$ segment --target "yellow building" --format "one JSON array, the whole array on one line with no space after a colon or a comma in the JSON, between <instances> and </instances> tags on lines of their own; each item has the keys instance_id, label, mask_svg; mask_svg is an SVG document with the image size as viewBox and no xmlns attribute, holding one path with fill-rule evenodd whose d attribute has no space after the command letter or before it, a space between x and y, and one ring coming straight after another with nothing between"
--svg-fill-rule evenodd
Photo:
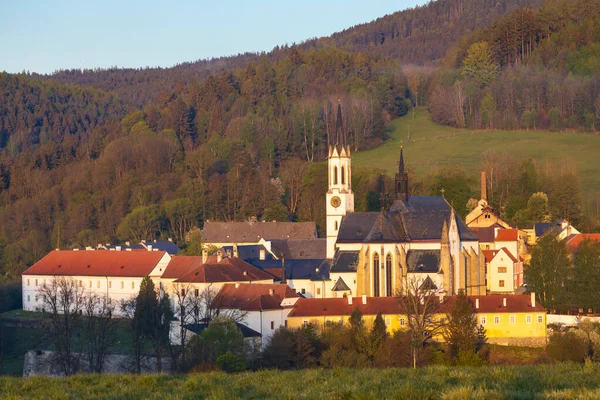
<instances>
[{"instance_id":1,"label":"yellow building","mask_svg":"<svg viewBox=\"0 0 600 400\"><path fill-rule=\"evenodd\" d=\"M486 334L489 343L504 345L539 347L546 345L546 310L539 304L535 300L534 294L530 295L505 295L469 296L478 324L486 329ZM354 309L358 308L367 324L372 324L378 313L382 314L388 333L392 333L398 330L407 329L406 316L397 300L391 297L361 297L314 299L299 299L293 309L288 316L288 328L298 328L307 324L313 324L321 328L328 323L347 323ZM455 300L455 296L444 297L440 310L439 318L444 318Z\"/></svg>"}]
</instances>

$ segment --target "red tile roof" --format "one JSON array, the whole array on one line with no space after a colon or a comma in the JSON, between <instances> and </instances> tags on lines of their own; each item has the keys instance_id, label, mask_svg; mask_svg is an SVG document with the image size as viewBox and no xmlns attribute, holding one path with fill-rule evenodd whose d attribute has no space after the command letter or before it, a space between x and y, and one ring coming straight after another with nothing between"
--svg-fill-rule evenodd
<instances>
[{"instance_id":1,"label":"red tile roof","mask_svg":"<svg viewBox=\"0 0 600 400\"><path fill-rule=\"evenodd\" d=\"M359 309L363 315L375 315L380 312L385 315L397 315L402 314L402 307L396 298L392 297L367 297L367 305L362 305L362 297L353 297L352 305L348 304L347 298L307 299L301 298L297 301L294 309L290 312L289 317L311 317L334 316L350 316L355 307ZM474 313L529 312L545 312L545 309L537 301L535 308L531 307L529 295L491 295L487 296L468 296L473 307ZM447 296L440 308L439 312L442 313L448 312L455 300L456 296ZM507 307L502 307L504 298L507 298ZM475 309L476 299L479 299L479 309Z\"/></svg>"},{"instance_id":2,"label":"red tile roof","mask_svg":"<svg viewBox=\"0 0 600 400\"><path fill-rule=\"evenodd\" d=\"M164 273L163 272L162 278L169 279L176 279L189 273L200 267L202 263L202 256L172 256L172 257Z\"/></svg>"},{"instance_id":3,"label":"red tile roof","mask_svg":"<svg viewBox=\"0 0 600 400\"><path fill-rule=\"evenodd\" d=\"M287 285L283 284L225 284L214 299L215 307L229 309L240 309L246 311L254 311L265 310L282 309L281 303L284 298L296 298L300 296Z\"/></svg>"},{"instance_id":4,"label":"red tile roof","mask_svg":"<svg viewBox=\"0 0 600 400\"><path fill-rule=\"evenodd\" d=\"M531 307L531 295L488 295L486 296L469 296L470 301L474 308L474 313L509 313L532 312L546 312L545 308L536 300L536 307ZM476 299L479 299L479 309L475 309ZM503 308L503 301L506 297L507 306Z\"/></svg>"},{"instance_id":5,"label":"red tile roof","mask_svg":"<svg viewBox=\"0 0 600 400\"><path fill-rule=\"evenodd\" d=\"M273 281L273 276L236 257L223 258L219 263L214 255L208 259L207 263L201 264L201 257L190 257L186 260L182 260L181 264L188 263L190 264L186 267L179 265L178 270L189 270L189 272L185 273L178 278L175 282L187 282L191 283L198 282L237 282L266 280ZM200 264L196 264L200 258ZM191 267L196 265L196 269Z\"/></svg>"},{"instance_id":6,"label":"red tile roof","mask_svg":"<svg viewBox=\"0 0 600 400\"><path fill-rule=\"evenodd\" d=\"M600 234L578 234L573 237L567 241L566 245L568 250L572 252L576 252L577 251L579 246L583 241L588 240L596 242L600 242Z\"/></svg>"},{"instance_id":7,"label":"red tile roof","mask_svg":"<svg viewBox=\"0 0 600 400\"><path fill-rule=\"evenodd\" d=\"M300 298L296 303L295 308L290 312L289 317L296 316L308 317L331 316L350 316L354 309L358 308L363 315L375 315L380 312L387 315L401 314L401 306L397 299L393 297L367 297L367 305L362 305L362 297L353 297L351 306L346 298L337 298L315 299Z\"/></svg>"},{"instance_id":8,"label":"red tile roof","mask_svg":"<svg viewBox=\"0 0 600 400\"><path fill-rule=\"evenodd\" d=\"M485 258L485 261L489 263L490 262L491 262L498 252L500 250L482 250L483 253Z\"/></svg>"},{"instance_id":9,"label":"red tile roof","mask_svg":"<svg viewBox=\"0 0 600 400\"><path fill-rule=\"evenodd\" d=\"M111 276L134 277L144 277L150 273L167 252L151 252L147 251L139 252L120 251L64 250L54 250L24 272L23 275L49 275L72 276Z\"/></svg>"},{"instance_id":10,"label":"red tile roof","mask_svg":"<svg viewBox=\"0 0 600 400\"><path fill-rule=\"evenodd\" d=\"M509 250L505 247L501 248L503 249L497 250L482 250L486 262L491 262L496 256L500 251L502 251L507 254L507 255L513 262L514 263L518 262L517 258L513 256Z\"/></svg>"},{"instance_id":11,"label":"red tile roof","mask_svg":"<svg viewBox=\"0 0 600 400\"><path fill-rule=\"evenodd\" d=\"M499 229L497 232L496 236L495 241L517 241L518 239L518 229Z\"/></svg>"}]
</instances>

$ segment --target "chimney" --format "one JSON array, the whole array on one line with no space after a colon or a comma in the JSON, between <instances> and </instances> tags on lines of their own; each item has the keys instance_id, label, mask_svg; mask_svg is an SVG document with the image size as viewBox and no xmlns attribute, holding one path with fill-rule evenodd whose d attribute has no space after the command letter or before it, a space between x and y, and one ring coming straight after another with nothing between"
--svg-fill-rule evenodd
<instances>
[{"instance_id":1,"label":"chimney","mask_svg":"<svg viewBox=\"0 0 600 400\"><path fill-rule=\"evenodd\" d=\"M265 260L266 258L266 250L264 249L260 249L260 254L259 259L261 260Z\"/></svg>"},{"instance_id":2,"label":"chimney","mask_svg":"<svg viewBox=\"0 0 600 400\"><path fill-rule=\"evenodd\" d=\"M148 251L152 251L153 250L153 246L152 245L148 245L147 247Z\"/></svg>"},{"instance_id":3,"label":"chimney","mask_svg":"<svg viewBox=\"0 0 600 400\"><path fill-rule=\"evenodd\" d=\"M531 295L531 307L535 308L536 307L535 292L532 292Z\"/></svg>"},{"instance_id":4,"label":"chimney","mask_svg":"<svg viewBox=\"0 0 600 400\"><path fill-rule=\"evenodd\" d=\"M221 262L222 258L222 250L218 250L217 253L217 261L218 263Z\"/></svg>"},{"instance_id":5,"label":"chimney","mask_svg":"<svg viewBox=\"0 0 600 400\"><path fill-rule=\"evenodd\" d=\"M132 244L128 241L125 242L126 246L130 246Z\"/></svg>"},{"instance_id":6,"label":"chimney","mask_svg":"<svg viewBox=\"0 0 600 400\"><path fill-rule=\"evenodd\" d=\"M173 239L172 238L168 238L169 243L170 242L173 242Z\"/></svg>"},{"instance_id":7,"label":"chimney","mask_svg":"<svg viewBox=\"0 0 600 400\"><path fill-rule=\"evenodd\" d=\"M367 296L363 294L362 297L362 304L365 305L367 304Z\"/></svg>"},{"instance_id":8,"label":"chimney","mask_svg":"<svg viewBox=\"0 0 600 400\"><path fill-rule=\"evenodd\" d=\"M73 248L73 251L79 251L79 249L77 248Z\"/></svg>"},{"instance_id":9,"label":"chimney","mask_svg":"<svg viewBox=\"0 0 600 400\"><path fill-rule=\"evenodd\" d=\"M122 247L121 249L121 246L116 246L116 251L121 251Z\"/></svg>"},{"instance_id":10,"label":"chimney","mask_svg":"<svg viewBox=\"0 0 600 400\"><path fill-rule=\"evenodd\" d=\"M205 264L207 262L208 258L208 251L205 247L202 251L202 263Z\"/></svg>"},{"instance_id":11,"label":"chimney","mask_svg":"<svg viewBox=\"0 0 600 400\"><path fill-rule=\"evenodd\" d=\"M99 248L103 247L102 243L98 243L97 248Z\"/></svg>"},{"instance_id":12,"label":"chimney","mask_svg":"<svg viewBox=\"0 0 600 400\"><path fill-rule=\"evenodd\" d=\"M353 300L351 295L347 296L348 305L352 305Z\"/></svg>"},{"instance_id":13,"label":"chimney","mask_svg":"<svg viewBox=\"0 0 600 400\"><path fill-rule=\"evenodd\" d=\"M238 281L236 284L235 282L235 288L239 288L240 284Z\"/></svg>"},{"instance_id":14,"label":"chimney","mask_svg":"<svg viewBox=\"0 0 600 400\"><path fill-rule=\"evenodd\" d=\"M487 201L487 197L486 178L486 173L487 172L483 171L481 173L481 199Z\"/></svg>"},{"instance_id":15,"label":"chimney","mask_svg":"<svg viewBox=\"0 0 600 400\"><path fill-rule=\"evenodd\" d=\"M92 247L88 246L86 246L85 250L88 251L93 250Z\"/></svg>"},{"instance_id":16,"label":"chimney","mask_svg":"<svg viewBox=\"0 0 600 400\"><path fill-rule=\"evenodd\" d=\"M237 244L234 244L233 247L233 256L237 258L239 253L238 254L238 249Z\"/></svg>"},{"instance_id":17,"label":"chimney","mask_svg":"<svg viewBox=\"0 0 600 400\"><path fill-rule=\"evenodd\" d=\"M503 307L506 308L507 306L507 299L505 298L503 298Z\"/></svg>"},{"instance_id":18,"label":"chimney","mask_svg":"<svg viewBox=\"0 0 600 400\"><path fill-rule=\"evenodd\" d=\"M273 296L275 293L274 289L269 289L269 295Z\"/></svg>"},{"instance_id":19,"label":"chimney","mask_svg":"<svg viewBox=\"0 0 600 400\"><path fill-rule=\"evenodd\" d=\"M478 297L475 301L475 308L478 309L479 309L479 301Z\"/></svg>"}]
</instances>

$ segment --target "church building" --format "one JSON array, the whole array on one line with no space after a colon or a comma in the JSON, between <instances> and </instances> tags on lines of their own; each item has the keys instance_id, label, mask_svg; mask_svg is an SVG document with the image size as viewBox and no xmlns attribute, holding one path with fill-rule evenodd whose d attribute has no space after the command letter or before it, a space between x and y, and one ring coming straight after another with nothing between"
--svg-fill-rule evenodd
<instances>
[{"instance_id":1,"label":"church building","mask_svg":"<svg viewBox=\"0 0 600 400\"><path fill-rule=\"evenodd\" d=\"M328 167L329 183L326 200L327 259L331 260L330 283L331 291L325 295L331 297L361 296L378 297L392 297L405 289L410 280L417 280L423 289L440 294L452 295L463 289L469 295L485 295L485 262L481 255L477 236L471 232L449 203L441 196L410 196L408 179L402 147L399 156L399 167L395 180L395 201L386 209L382 207L381 212L354 212L354 195L352 191L351 154L346 138L341 115L341 107L338 103L336 132L329 146Z\"/></svg>"}]
</instances>

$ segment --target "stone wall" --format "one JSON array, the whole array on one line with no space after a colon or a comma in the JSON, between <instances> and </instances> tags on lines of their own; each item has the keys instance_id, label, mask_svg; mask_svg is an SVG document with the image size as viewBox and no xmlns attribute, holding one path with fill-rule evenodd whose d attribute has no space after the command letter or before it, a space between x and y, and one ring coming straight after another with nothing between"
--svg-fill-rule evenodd
<instances>
[{"instance_id":1,"label":"stone wall","mask_svg":"<svg viewBox=\"0 0 600 400\"><path fill-rule=\"evenodd\" d=\"M507 346L534 347L545 347L547 343L546 342L546 337L509 337L507 338L488 338L487 343Z\"/></svg>"},{"instance_id":2,"label":"stone wall","mask_svg":"<svg viewBox=\"0 0 600 400\"><path fill-rule=\"evenodd\" d=\"M23 370L23 377L40 376L62 376L63 374L57 367L57 363L54 362L57 353L50 351L41 351L29 351L25 354ZM108 355L105 360L103 373L131 373L135 371L134 363L130 356L120 355ZM88 362L85 354L74 353L74 363L77 367L77 373L89 373ZM156 373L156 359L153 357L144 357L142 361L142 373ZM162 357L162 371L167 373L171 372L171 361L170 357Z\"/></svg>"}]
</instances>

